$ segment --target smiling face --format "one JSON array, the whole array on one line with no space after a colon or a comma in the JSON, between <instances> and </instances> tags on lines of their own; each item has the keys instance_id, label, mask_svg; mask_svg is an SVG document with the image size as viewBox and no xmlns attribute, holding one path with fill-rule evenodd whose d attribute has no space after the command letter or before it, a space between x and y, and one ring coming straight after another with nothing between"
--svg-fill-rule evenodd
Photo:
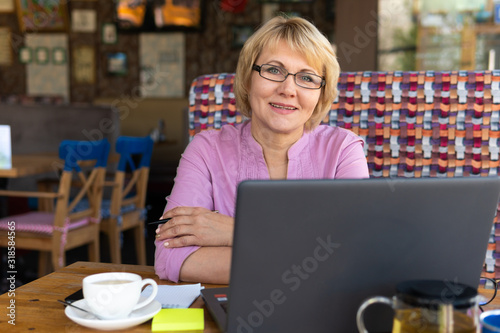
<instances>
[{"instance_id":1,"label":"smiling face","mask_svg":"<svg viewBox=\"0 0 500 333\"><path fill-rule=\"evenodd\" d=\"M303 133L304 125L310 118L318 102L322 89L313 90L300 87L295 83L293 75L289 75L284 82L274 82L261 77L257 71L253 71L251 79L251 86L249 90L249 101L252 112L252 134L256 137L274 135L289 135L297 140ZM306 72L322 76L316 69L309 65L304 55L291 49L286 43L281 42L274 48L265 47L255 62L256 65L270 64L282 67L290 73Z\"/></svg>"}]
</instances>

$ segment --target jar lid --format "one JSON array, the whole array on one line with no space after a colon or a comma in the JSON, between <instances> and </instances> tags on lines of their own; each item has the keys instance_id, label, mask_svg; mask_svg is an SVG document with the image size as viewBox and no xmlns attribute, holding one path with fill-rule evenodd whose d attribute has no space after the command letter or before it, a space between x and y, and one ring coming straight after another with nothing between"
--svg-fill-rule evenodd
<instances>
[{"instance_id":1,"label":"jar lid","mask_svg":"<svg viewBox=\"0 0 500 333\"><path fill-rule=\"evenodd\" d=\"M451 304L456 308L467 308L473 306L477 303L477 290L467 285L452 281L436 280L411 280L399 283L396 287L397 297L405 303L409 305L419 307L436 308L444 304Z\"/></svg>"}]
</instances>

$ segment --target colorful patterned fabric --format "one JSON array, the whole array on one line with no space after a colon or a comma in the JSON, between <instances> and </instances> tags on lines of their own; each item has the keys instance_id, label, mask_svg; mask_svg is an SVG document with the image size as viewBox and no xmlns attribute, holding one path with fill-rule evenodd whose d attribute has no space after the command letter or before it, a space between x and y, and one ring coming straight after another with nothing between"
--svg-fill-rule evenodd
<instances>
[{"instance_id":1,"label":"colorful patterned fabric","mask_svg":"<svg viewBox=\"0 0 500 333\"><path fill-rule=\"evenodd\" d=\"M500 130L500 71L411 72L342 72L338 84L339 93L323 123L350 129L365 140L365 151L371 177L440 177L491 176L499 174ZM189 95L189 138L206 129L219 129L222 125L240 123L244 119L236 108L233 90L234 73L222 73L197 77L192 83ZM486 257L484 276L500 278L500 221L496 216Z\"/></svg>"}]
</instances>

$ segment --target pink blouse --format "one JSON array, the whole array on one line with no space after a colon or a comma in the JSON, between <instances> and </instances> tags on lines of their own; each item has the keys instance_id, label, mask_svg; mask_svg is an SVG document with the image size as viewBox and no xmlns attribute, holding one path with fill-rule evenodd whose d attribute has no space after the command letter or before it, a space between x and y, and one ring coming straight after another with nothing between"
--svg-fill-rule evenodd
<instances>
[{"instance_id":1,"label":"pink blouse","mask_svg":"<svg viewBox=\"0 0 500 333\"><path fill-rule=\"evenodd\" d=\"M270 178L261 147L251 136L251 120L235 126L226 125L220 130L208 130L198 133L187 147L180 160L174 186L167 199L166 211L178 206L204 207L211 210L216 210L223 214L234 217L237 187L239 183L245 180L255 179L264 180ZM321 125L312 131L304 134L288 151L288 179L346 179L369 178L367 163L363 149L363 140L352 132L341 128L325 125ZM162 245L165 241L156 241L155 266L156 273L160 278L178 282L181 267L185 259L200 247L192 246L180 248L166 248Z\"/></svg>"}]
</instances>

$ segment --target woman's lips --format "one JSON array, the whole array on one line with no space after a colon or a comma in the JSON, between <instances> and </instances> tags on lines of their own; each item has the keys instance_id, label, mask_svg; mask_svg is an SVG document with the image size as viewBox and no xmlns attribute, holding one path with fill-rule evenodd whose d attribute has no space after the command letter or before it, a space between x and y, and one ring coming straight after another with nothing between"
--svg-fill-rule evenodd
<instances>
[{"instance_id":1,"label":"woman's lips","mask_svg":"<svg viewBox=\"0 0 500 333\"><path fill-rule=\"evenodd\" d=\"M289 114L294 112L298 109L296 107L288 105L282 104L273 103L269 103L275 112L282 114Z\"/></svg>"}]
</instances>

